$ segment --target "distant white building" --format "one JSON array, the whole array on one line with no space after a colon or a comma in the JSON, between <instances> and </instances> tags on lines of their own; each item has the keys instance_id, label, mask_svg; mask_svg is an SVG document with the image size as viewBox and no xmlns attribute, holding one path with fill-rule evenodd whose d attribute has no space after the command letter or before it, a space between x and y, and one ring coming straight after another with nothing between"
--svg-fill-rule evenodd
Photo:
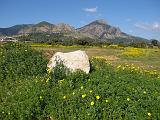
<instances>
[{"instance_id":1,"label":"distant white building","mask_svg":"<svg viewBox=\"0 0 160 120\"><path fill-rule=\"evenodd\" d=\"M19 40L14 39L16 38L5 36L7 37L0 37L0 42L17 42Z\"/></svg>"}]
</instances>

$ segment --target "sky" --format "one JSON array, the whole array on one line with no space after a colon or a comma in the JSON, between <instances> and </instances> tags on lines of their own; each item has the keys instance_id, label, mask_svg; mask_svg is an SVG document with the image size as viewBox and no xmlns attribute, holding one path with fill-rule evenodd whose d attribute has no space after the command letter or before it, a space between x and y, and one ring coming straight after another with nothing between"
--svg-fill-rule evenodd
<instances>
[{"instance_id":1,"label":"sky","mask_svg":"<svg viewBox=\"0 0 160 120\"><path fill-rule=\"evenodd\" d=\"M81 27L95 20L100 19L106 19L107 23L113 26L118 27L124 32L133 35L150 39L158 39L160 42L160 0L0 0L0 28L8 27L19 24L35 24L42 21L46 21L50 22L54 24L61 23L63 22L71 25L76 28Z\"/></svg>"}]
</instances>

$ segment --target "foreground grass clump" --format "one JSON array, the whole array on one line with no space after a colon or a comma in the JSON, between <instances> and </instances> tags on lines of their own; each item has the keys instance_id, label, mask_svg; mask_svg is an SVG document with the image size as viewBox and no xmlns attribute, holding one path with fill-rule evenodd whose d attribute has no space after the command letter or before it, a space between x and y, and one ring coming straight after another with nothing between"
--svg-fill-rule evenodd
<instances>
[{"instance_id":1,"label":"foreground grass clump","mask_svg":"<svg viewBox=\"0 0 160 120\"><path fill-rule=\"evenodd\" d=\"M63 120L84 120L97 120L120 119L124 119L133 120L131 119L142 120L151 119L155 120L160 119L160 76L158 71L147 71L132 65L119 65L114 67L109 63L101 58L92 58L91 61L91 73L87 75L80 71L74 73L70 73L64 74L66 70L65 66L61 65L52 72L48 73L43 72L43 76L39 75L33 75L30 79L24 78L14 80L7 78L0 84L0 92L1 90L0 99L0 119L8 120L9 119L35 119L39 119L46 120L44 119ZM54 74L57 72L58 74Z\"/></svg>"},{"instance_id":2,"label":"foreground grass clump","mask_svg":"<svg viewBox=\"0 0 160 120\"><path fill-rule=\"evenodd\" d=\"M136 70L130 70L126 67L119 67L114 69L111 65L102 60L94 59L92 62L92 72L87 80L83 79L80 81L76 81L76 79L64 79L63 82L59 82L56 86L56 90L52 90L59 94L57 95L59 99L53 102L56 102L56 107L51 108L52 110L54 109L59 113L55 115L57 119L115 119L141 119L139 120L148 119L159 119L160 115L160 108L158 105L160 102L159 95L160 87L159 89L160 83L158 76L152 76L149 74L142 71L137 73ZM56 96L54 94L53 98Z\"/></svg>"},{"instance_id":3,"label":"foreground grass clump","mask_svg":"<svg viewBox=\"0 0 160 120\"><path fill-rule=\"evenodd\" d=\"M46 72L46 68L47 60L43 58L42 53L34 50L27 46L19 43L4 43L6 44L2 44L0 50L1 51L0 54L0 76L1 80L6 79L11 79L9 78L15 79L21 77L23 77L22 78L31 76L35 75L42 75Z\"/></svg>"}]
</instances>

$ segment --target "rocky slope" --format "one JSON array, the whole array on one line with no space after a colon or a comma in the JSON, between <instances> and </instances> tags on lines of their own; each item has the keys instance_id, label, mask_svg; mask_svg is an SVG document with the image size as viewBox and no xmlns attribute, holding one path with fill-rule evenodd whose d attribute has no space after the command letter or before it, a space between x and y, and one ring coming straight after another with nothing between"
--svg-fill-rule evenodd
<instances>
[{"instance_id":1,"label":"rocky slope","mask_svg":"<svg viewBox=\"0 0 160 120\"><path fill-rule=\"evenodd\" d=\"M74 27L71 26L67 24L61 23L56 25L54 24L49 23L45 21L43 21L37 24L33 24L27 25L29 24L18 25L7 28L0 28L0 33L4 35L16 35L21 34L36 33L41 33L45 32L49 33L62 32L62 33L75 31Z\"/></svg>"},{"instance_id":2,"label":"rocky slope","mask_svg":"<svg viewBox=\"0 0 160 120\"><path fill-rule=\"evenodd\" d=\"M129 35L123 32L118 28L110 25L104 20L96 20L80 28L75 29L75 28L67 24L63 23L57 24L57 25L49 23L45 21L43 21L37 24L21 25L17 25L12 27L6 28L0 28L0 34L3 35L17 35L21 34L38 33L50 33L48 34L57 33L63 33L70 38L74 39L82 39L89 38L95 40L101 41L102 42L118 40L132 41L140 40L141 41L146 41L146 39L141 38Z\"/></svg>"},{"instance_id":3,"label":"rocky slope","mask_svg":"<svg viewBox=\"0 0 160 120\"><path fill-rule=\"evenodd\" d=\"M92 38L96 38L102 41L113 40L117 39L132 40L138 39L140 40L144 40L146 39L136 37L134 36L129 35L121 31L120 28L114 27L108 24L107 23L105 20L97 20L90 23L91 24L86 25L83 27L77 29L78 32L79 30L79 32L84 34Z\"/></svg>"}]
</instances>

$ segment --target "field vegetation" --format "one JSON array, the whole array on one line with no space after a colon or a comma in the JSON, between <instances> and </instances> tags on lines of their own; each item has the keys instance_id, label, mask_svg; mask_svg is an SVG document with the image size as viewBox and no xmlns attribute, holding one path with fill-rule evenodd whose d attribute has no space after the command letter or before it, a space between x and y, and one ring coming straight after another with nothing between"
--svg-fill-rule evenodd
<instances>
[{"instance_id":1,"label":"field vegetation","mask_svg":"<svg viewBox=\"0 0 160 120\"><path fill-rule=\"evenodd\" d=\"M119 45L111 45L93 46L87 46L75 45L71 46L57 45L52 45L48 46L48 44L32 43L27 44L38 51L43 51L44 54L49 58L56 52L69 52L77 50L82 50L86 51L87 55L91 58L96 56L101 57L102 57L107 60L114 64L118 65L119 64L132 64L143 67L143 68L148 69L153 69L160 70L160 49L156 48L158 47L152 48L140 48L130 47L126 47Z\"/></svg>"},{"instance_id":2,"label":"field vegetation","mask_svg":"<svg viewBox=\"0 0 160 120\"><path fill-rule=\"evenodd\" d=\"M72 73L62 64L60 64L51 71L48 71L46 66L48 62L45 56L47 51L63 51L67 52L79 49L78 45L74 48L57 47L57 48L41 46L34 46L30 47L20 43L8 43L4 44L1 44L0 53L0 92L0 119L5 120L24 119L39 120L84 120L108 120L112 119L119 120L123 119L130 120L136 119L137 120L144 120L149 119L156 120L160 119L160 75L159 70L147 69L124 61L133 61L137 60L148 63L154 66L158 65L159 63L155 63L151 60L159 60L159 54L158 49L117 48L101 48L97 47L93 48L86 47L81 49L86 51L90 57L91 69L90 73L86 74L81 71L79 71ZM107 60L107 56L111 55L117 56L118 60Z\"/></svg>"}]
</instances>

